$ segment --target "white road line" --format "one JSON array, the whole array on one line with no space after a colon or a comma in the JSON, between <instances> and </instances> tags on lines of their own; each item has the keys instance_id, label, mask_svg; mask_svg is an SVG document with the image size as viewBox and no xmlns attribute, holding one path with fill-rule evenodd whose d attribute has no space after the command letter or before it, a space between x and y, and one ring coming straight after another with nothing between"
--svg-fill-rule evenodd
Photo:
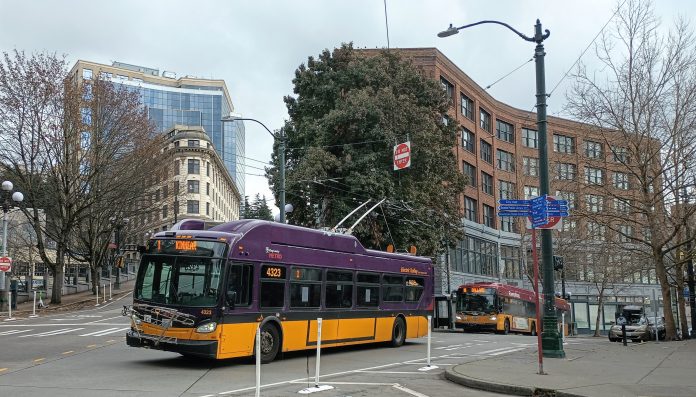
<instances>
[{"instance_id":1,"label":"white road line","mask_svg":"<svg viewBox=\"0 0 696 397\"><path fill-rule=\"evenodd\" d=\"M95 325L104 326L102 325L111 326L120 326L122 327L130 324L130 322L126 322L122 323L99 323L95 324L87 323L69 323L57 324L53 323L39 324L20 324L4 325L0 325L0 329L7 328L30 327L55 327L56 325L65 326L76 326Z\"/></svg>"},{"instance_id":2,"label":"white road line","mask_svg":"<svg viewBox=\"0 0 696 397\"><path fill-rule=\"evenodd\" d=\"M416 372L410 371L359 371L359 373L380 374L426 374L426 373L419 371L414 371Z\"/></svg>"},{"instance_id":3,"label":"white road line","mask_svg":"<svg viewBox=\"0 0 696 397\"><path fill-rule=\"evenodd\" d=\"M116 330L119 328L109 328L105 330L100 330L85 334L80 335L78 335L82 337L89 336L97 336L103 332L104 332Z\"/></svg>"},{"instance_id":4,"label":"white road line","mask_svg":"<svg viewBox=\"0 0 696 397\"><path fill-rule=\"evenodd\" d=\"M446 349L450 348L454 348L459 347L464 345L460 344L457 344L455 345L451 345L440 347L435 348L435 350Z\"/></svg>"},{"instance_id":5,"label":"white road line","mask_svg":"<svg viewBox=\"0 0 696 397\"><path fill-rule=\"evenodd\" d=\"M397 389L417 397L428 397L427 395L420 393L405 387L398 384L394 384L394 386L391 386Z\"/></svg>"},{"instance_id":6,"label":"white road line","mask_svg":"<svg viewBox=\"0 0 696 397\"><path fill-rule=\"evenodd\" d=\"M75 329L71 328L68 328L64 329L51 331L35 334L25 335L19 336L19 338L30 337L42 337L56 335L68 333L74 331L78 331L83 329L85 328L77 328Z\"/></svg>"},{"instance_id":7,"label":"white road line","mask_svg":"<svg viewBox=\"0 0 696 397\"><path fill-rule=\"evenodd\" d=\"M508 346L508 347L501 348L489 350L481 352L477 352L476 354L483 355L488 354L499 351L510 349L511 347Z\"/></svg>"},{"instance_id":8,"label":"white road line","mask_svg":"<svg viewBox=\"0 0 696 397\"><path fill-rule=\"evenodd\" d=\"M125 331L130 329L130 327L125 327L127 328L120 328L110 331L106 332L106 331L98 334L92 335L95 336L105 336L111 334Z\"/></svg>"},{"instance_id":9,"label":"white road line","mask_svg":"<svg viewBox=\"0 0 696 397\"><path fill-rule=\"evenodd\" d=\"M0 335L9 335L21 333L32 331L32 329L27 329L29 330L13 330L0 332Z\"/></svg>"},{"instance_id":10,"label":"white road line","mask_svg":"<svg viewBox=\"0 0 696 397\"><path fill-rule=\"evenodd\" d=\"M507 354L523 350L527 349L523 347L522 348L518 348L507 350L489 354L491 356L496 356L498 355Z\"/></svg>"},{"instance_id":11,"label":"white road line","mask_svg":"<svg viewBox=\"0 0 696 397\"><path fill-rule=\"evenodd\" d=\"M124 316L120 315L119 316L103 319L99 320L91 321L85 324L94 324L99 323L102 321L112 320L113 319L124 318Z\"/></svg>"}]
</instances>

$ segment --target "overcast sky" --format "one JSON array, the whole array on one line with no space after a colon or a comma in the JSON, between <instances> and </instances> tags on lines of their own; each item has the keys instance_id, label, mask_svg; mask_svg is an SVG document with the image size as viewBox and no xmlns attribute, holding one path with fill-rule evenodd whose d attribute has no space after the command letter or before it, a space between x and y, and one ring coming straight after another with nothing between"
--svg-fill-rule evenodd
<instances>
[{"instance_id":1,"label":"overcast sky","mask_svg":"<svg viewBox=\"0 0 696 397\"><path fill-rule=\"evenodd\" d=\"M87 0L80 1L0 0L0 50L49 51L67 55L70 62L80 59L109 64L114 60L176 72L180 75L225 79L237 113L260 120L272 130L279 128L288 115L282 97L291 93L294 70L310 56L350 41L358 48L381 48L387 46L384 0L297 0L205 1L145 0L113 1ZM531 58L534 46L501 26L489 25L478 26L442 40L435 35L452 23L457 26L486 19L501 20L531 37L537 17L552 34L546 41L546 84L550 91L611 17L616 3L609 0L386 0L391 47L436 47L484 88ZM246 123L247 195L265 194L272 203L272 195L262 171L251 167L264 167L257 160L269 162L273 140L261 126ZM489 89L496 99L528 111L534 104L534 67L533 61ZM696 0L656 0L656 13L666 28L678 16L696 16ZM558 114L565 102L566 79L549 99L549 114ZM582 60L592 61L590 50Z\"/></svg>"}]
</instances>

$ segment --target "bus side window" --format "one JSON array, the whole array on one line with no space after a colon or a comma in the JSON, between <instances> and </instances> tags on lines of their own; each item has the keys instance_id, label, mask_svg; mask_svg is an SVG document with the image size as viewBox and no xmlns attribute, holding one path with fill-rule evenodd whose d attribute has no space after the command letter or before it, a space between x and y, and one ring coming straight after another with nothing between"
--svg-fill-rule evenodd
<instances>
[{"instance_id":1,"label":"bus side window","mask_svg":"<svg viewBox=\"0 0 696 397\"><path fill-rule=\"evenodd\" d=\"M237 306L248 306L251 302L252 283L253 279L252 274L253 267L249 265L232 264L230 268L226 292L235 292L235 299L234 304Z\"/></svg>"}]
</instances>

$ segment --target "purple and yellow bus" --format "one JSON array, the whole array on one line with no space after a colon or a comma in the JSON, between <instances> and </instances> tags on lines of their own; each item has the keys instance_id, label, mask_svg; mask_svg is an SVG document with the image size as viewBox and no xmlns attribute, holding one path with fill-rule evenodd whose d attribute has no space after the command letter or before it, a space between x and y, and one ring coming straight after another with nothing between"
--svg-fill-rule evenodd
<instances>
[{"instance_id":1,"label":"purple and yellow bus","mask_svg":"<svg viewBox=\"0 0 696 397\"><path fill-rule=\"evenodd\" d=\"M433 309L433 267L430 258L365 249L354 236L256 220L233 221L205 230L203 221L185 220L174 226L172 230L158 233L144 247L134 291L134 303L123 312L131 317L131 329L127 334L127 345L176 352L183 355L222 359L254 355L255 329L261 327L261 362L271 362L278 353L315 348L317 341L317 318L322 318L322 347L329 347L388 341L394 347L402 345L405 339L427 335L427 316Z\"/></svg>"}]
</instances>

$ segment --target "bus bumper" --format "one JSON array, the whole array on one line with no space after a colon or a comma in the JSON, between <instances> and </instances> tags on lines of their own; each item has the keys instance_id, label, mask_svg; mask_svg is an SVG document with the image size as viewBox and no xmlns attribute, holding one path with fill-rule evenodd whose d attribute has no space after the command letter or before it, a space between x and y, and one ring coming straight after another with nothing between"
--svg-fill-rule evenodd
<instances>
[{"instance_id":1,"label":"bus bumper","mask_svg":"<svg viewBox=\"0 0 696 397\"><path fill-rule=\"evenodd\" d=\"M189 355L213 359L217 358L218 342L215 340L172 340L170 337L159 341L156 336L143 334L131 330L126 333L126 342L128 346L154 349L179 353L185 355Z\"/></svg>"}]
</instances>

